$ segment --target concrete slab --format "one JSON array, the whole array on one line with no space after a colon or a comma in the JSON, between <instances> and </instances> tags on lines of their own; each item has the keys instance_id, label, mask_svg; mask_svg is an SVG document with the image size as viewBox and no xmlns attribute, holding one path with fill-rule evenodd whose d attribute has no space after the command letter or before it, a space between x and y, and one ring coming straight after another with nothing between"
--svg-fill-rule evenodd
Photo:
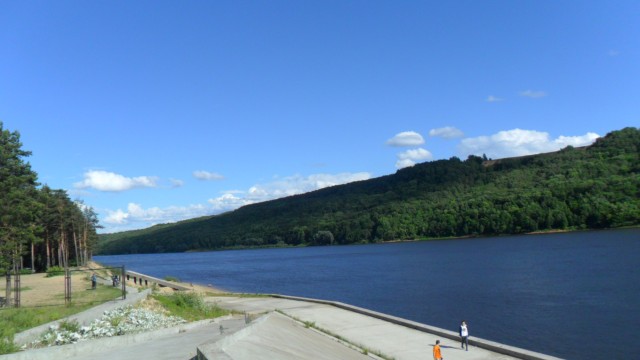
<instances>
[{"instance_id":1,"label":"concrete slab","mask_svg":"<svg viewBox=\"0 0 640 360\"><path fill-rule=\"evenodd\" d=\"M470 346L469 351L465 351L460 348L460 344L455 338L453 332L437 328L439 334L448 334L455 339L451 339L436 334L418 330L376 317L370 316L331 305L320 303L279 298L259 297L254 298L221 296L207 298L208 302L215 303L220 307L248 313L262 313L277 310L281 311L285 314L303 322L313 323L319 328L336 335L352 344L368 349L372 352L378 352L386 357L398 360L414 360L431 358L433 346L436 340L440 339L443 357L449 359L474 360L503 360L520 358L541 359L555 359L555 358L541 354L497 344L516 351L520 356L516 357L474 346ZM289 342L286 337L270 339L272 347L285 346ZM252 358L238 350L229 358L238 360ZM317 357L298 357L298 359L313 359ZM272 330L277 333L277 327ZM262 347L267 345L262 341ZM389 316L390 319L398 319Z\"/></svg>"},{"instance_id":2,"label":"concrete slab","mask_svg":"<svg viewBox=\"0 0 640 360\"><path fill-rule=\"evenodd\" d=\"M255 321L252 325L237 333L210 345L201 346L199 350L209 359L239 359L270 360L274 359L289 360L309 359L326 360L342 359L347 360L362 360L371 358L356 350L348 347L340 343L335 339L309 328L290 318L278 313L270 313Z\"/></svg>"}]
</instances>

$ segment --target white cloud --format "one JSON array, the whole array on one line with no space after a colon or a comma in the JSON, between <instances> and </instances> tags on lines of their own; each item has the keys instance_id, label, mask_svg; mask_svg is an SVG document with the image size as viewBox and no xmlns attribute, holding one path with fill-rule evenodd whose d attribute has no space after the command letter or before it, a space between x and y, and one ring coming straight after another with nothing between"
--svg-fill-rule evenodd
<instances>
[{"instance_id":1,"label":"white cloud","mask_svg":"<svg viewBox=\"0 0 640 360\"><path fill-rule=\"evenodd\" d=\"M184 182L183 180L175 179L172 178L171 180L170 178L171 186L174 188L180 187L184 186Z\"/></svg>"},{"instance_id":2,"label":"white cloud","mask_svg":"<svg viewBox=\"0 0 640 360\"><path fill-rule=\"evenodd\" d=\"M103 191L116 192L129 190L134 188L147 187L157 187L157 177L143 176L130 178L122 175L111 172L93 170L85 173L83 181L75 183L74 188L81 189L92 188L96 190Z\"/></svg>"},{"instance_id":3,"label":"white cloud","mask_svg":"<svg viewBox=\"0 0 640 360\"><path fill-rule=\"evenodd\" d=\"M206 181L220 180L224 179L224 177L218 173L214 173L202 170L198 170L200 171L194 171L193 174L194 177L199 180L208 180Z\"/></svg>"},{"instance_id":4,"label":"white cloud","mask_svg":"<svg viewBox=\"0 0 640 360\"><path fill-rule=\"evenodd\" d=\"M396 162L396 168L400 169L413 166L415 165L415 161L414 161L410 159L401 159L397 161Z\"/></svg>"},{"instance_id":5,"label":"white cloud","mask_svg":"<svg viewBox=\"0 0 640 360\"><path fill-rule=\"evenodd\" d=\"M216 209L226 211L234 209L244 205L305 193L327 187L344 184L351 182L370 179L371 173L361 172L359 173L321 174L315 174L307 176L296 175L277 179L269 183L254 185L244 192L240 193L236 191L232 192L227 192L220 197L209 199L209 203Z\"/></svg>"},{"instance_id":6,"label":"white cloud","mask_svg":"<svg viewBox=\"0 0 640 360\"><path fill-rule=\"evenodd\" d=\"M103 222L110 225L127 225L119 228L123 229L140 228L162 223L170 223L195 217L204 216L211 213L211 209L203 205L175 206L166 207L166 208L153 207L145 209L139 204L133 203L129 203L126 210L118 209L114 211L107 210L108 215L104 218Z\"/></svg>"},{"instance_id":7,"label":"white cloud","mask_svg":"<svg viewBox=\"0 0 640 360\"><path fill-rule=\"evenodd\" d=\"M488 102L500 102L504 100L505 99L501 98L491 95L489 95L486 100Z\"/></svg>"},{"instance_id":8,"label":"white cloud","mask_svg":"<svg viewBox=\"0 0 640 360\"><path fill-rule=\"evenodd\" d=\"M366 172L359 173L321 174L314 174L307 176L296 175L277 179L269 183L263 184L258 184L251 187L246 194L245 198L255 202L262 201L304 193L332 186L363 180L371 179L371 174Z\"/></svg>"},{"instance_id":9,"label":"white cloud","mask_svg":"<svg viewBox=\"0 0 640 360\"><path fill-rule=\"evenodd\" d=\"M463 132L455 127L447 126L448 127L444 127L430 130L429 132L429 136L434 137L440 137L446 139L459 138L464 136Z\"/></svg>"},{"instance_id":10,"label":"white cloud","mask_svg":"<svg viewBox=\"0 0 640 360\"><path fill-rule=\"evenodd\" d=\"M547 93L543 91L536 91L530 90L520 91L520 96L532 98L541 98L547 96Z\"/></svg>"},{"instance_id":11,"label":"white cloud","mask_svg":"<svg viewBox=\"0 0 640 360\"><path fill-rule=\"evenodd\" d=\"M412 166L419 162L433 159L432 154L428 151L422 148L408 150L398 154L398 160L395 167L399 169Z\"/></svg>"},{"instance_id":12,"label":"white cloud","mask_svg":"<svg viewBox=\"0 0 640 360\"><path fill-rule=\"evenodd\" d=\"M419 133L412 131L402 132L397 134L391 139L387 140L386 144L392 146L397 147L418 146L424 144L424 138Z\"/></svg>"},{"instance_id":13,"label":"white cloud","mask_svg":"<svg viewBox=\"0 0 640 360\"><path fill-rule=\"evenodd\" d=\"M108 224L125 224L129 215L120 209L119 209L115 211L108 211L108 214L106 218L104 218L104 222Z\"/></svg>"},{"instance_id":14,"label":"white cloud","mask_svg":"<svg viewBox=\"0 0 640 360\"><path fill-rule=\"evenodd\" d=\"M250 204L303 193L330 186L343 184L355 181L371 179L371 174L364 172L358 173L322 174L315 174L307 176L296 175L277 179L271 182L263 184L256 184L245 191L231 190L218 197L208 200L208 205L171 206L165 208L153 207L145 209L140 204L129 203L126 210L119 209L114 211L107 209L107 215L101 222L109 225L105 232L112 232L143 228L162 223L169 223L197 217L217 214Z\"/></svg>"},{"instance_id":15,"label":"white cloud","mask_svg":"<svg viewBox=\"0 0 640 360\"><path fill-rule=\"evenodd\" d=\"M216 198L209 199L208 201L216 212L223 212L239 208L239 207L253 203L253 201L247 199L242 197L237 196L231 193L226 193L221 196Z\"/></svg>"},{"instance_id":16,"label":"white cloud","mask_svg":"<svg viewBox=\"0 0 640 360\"><path fill-rule=\"evenodd\" d=\"M459 146L459 152L464 157L471 155L476 155L480 156L484 154L493 159L508 157L521 156L533 154L557 151L569 145L576 146L584 146L592 144L600 135L591 132L580 136L562 136L551 140L548 133L531 130L513 129L514 130L502 131L492 135L463 139Z\"/></svg>"}]
</instances>

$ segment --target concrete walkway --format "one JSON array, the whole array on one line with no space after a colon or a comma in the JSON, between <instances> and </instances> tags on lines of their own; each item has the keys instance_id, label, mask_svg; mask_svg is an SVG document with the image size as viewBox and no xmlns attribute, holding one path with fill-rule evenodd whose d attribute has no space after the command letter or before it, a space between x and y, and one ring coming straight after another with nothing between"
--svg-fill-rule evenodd
<instances>
[{"instance_id":1,"label":"concrete walkway","mask_svg":"<svg viewBox=\"0 0 640 360\"><path fill-rule=\"evenodd\" d=\"M557 359L550 356L507 346L480 339L476 340L500 347L500 350L515 351L516 357L470 345L469 351L461 350L459 341L447 338L441 335L450 336L457 340L456 333L423 325L421 326L442 334L438 335L394 323L394 319L420 328L420 324L388 316L389 321L331 305L314 302L280 298L262 297L253 298L220 296L207 298L208 302L216 304L221 307L251 314L257 314L278 310L286 315L335 335L371 353L379 353L384 357L399 360L428 359L432 358L432 348L438 338L441 342L442 354L445 359L477 360L526 358L531 359ZM275 358L260 347L248 346L246 342L239 341L225 346L230 359L249 359L266 360ZM288 347L293 338L285 336L280 338L270 338L268 342L271 347ZM268 333L257 329L253 335L255 344L261 338L267 339ZM315 359L314 355L300 359ZM333 346L341 346L338 342ZM386 317L383 313L378 315Z\"/></svg>"},{"instance_id":2,"label":"concrete walkway","mask_svg":"<svg viewBox=\"0 0 640 360\"><path fill-rule=\"evenodd\" d=\"M223 339L198 346L198 350L202 360L209 359L224 360L239 359L267 359L290 360L308 359L321 360L372 360L369 356L365 355L362 350L347 346L333 338L311 328L307 328L302 324L280 313L272 312L257 319L249 326Z\"/></svg>"}]
</instances>

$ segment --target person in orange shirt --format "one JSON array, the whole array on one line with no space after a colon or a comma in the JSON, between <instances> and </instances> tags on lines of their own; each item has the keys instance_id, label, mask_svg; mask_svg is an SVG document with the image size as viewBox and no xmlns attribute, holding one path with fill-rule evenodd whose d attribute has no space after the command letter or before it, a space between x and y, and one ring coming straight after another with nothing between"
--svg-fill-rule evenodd
<instances>
[{"instance_id":1,"label":"person in orange shirt","mask_svg":"<svg viewBox=\"0 0 640 360\"><path fill-rule=\"evenodd\" d=\"M442 360L443 358L441 354L440 341L436 339L436 343L433 348L433 354L434 360Z\"/></svg>"}]
</instances>

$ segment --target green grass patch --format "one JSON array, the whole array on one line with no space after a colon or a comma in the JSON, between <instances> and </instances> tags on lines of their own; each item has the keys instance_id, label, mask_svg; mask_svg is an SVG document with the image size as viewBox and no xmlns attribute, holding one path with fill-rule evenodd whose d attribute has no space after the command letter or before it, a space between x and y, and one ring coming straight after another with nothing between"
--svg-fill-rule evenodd
<instances>
[{"instance_id":1,"label":"green grass patch","mask_svg":"<svg viewBox=\"0 0 640 360\"><path fill-rule=\"evenodd\" d=\"M172 276L165 276L164 280L173 282L177 282L177 283L181 282L179 278Z\"/></svg>"},{"instance_id":2,"label":"green grass patch","mask_svg":"<svg viewBox=\"0 0 640 360\"><path fill-rule=\"evenodd\" d=\"M227 310L222 309L215 305L210 305L205 303L202 295L186 292L176 292L169 295L155 294L151 296L173 315L180 317L188 321L196 321L224 316L231 313Z\"/></svg>"}]
</instances>

